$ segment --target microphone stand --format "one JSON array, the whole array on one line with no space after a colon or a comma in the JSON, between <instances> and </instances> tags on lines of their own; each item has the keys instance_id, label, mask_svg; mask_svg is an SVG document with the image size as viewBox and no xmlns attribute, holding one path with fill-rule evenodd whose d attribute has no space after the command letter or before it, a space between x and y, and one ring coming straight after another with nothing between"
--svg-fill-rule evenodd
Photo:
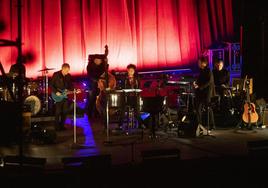
<instances>
[{"instance_id":1,"label":"microphone stand","mask_svg":"<svg viewBox=\"0 0 268 188\"><path fill-rule=\"evenodd\" d=\"M80 144L77 143L77 133L76 118L76 94L77 92L75 88L73 91L74 96L73 99L74 106L73 104L74 107L72 108L74 108L73 113L73 142L71 147L74 149L80 149L95 148L95 146L91 146Z\"/></svg>"},{"instance_id":2,"label":"microphone stand","mask_svg":"<svg viewBox=\"0 0 268 188\"><path fill-rule=\"evenodd\" d=\"M104 59L105 67L105 79L106 83L105 87L106 101L105 100L106 104L106 141L105 139L104 144L110 144L113 142L110 140L109 129L109 104L107 95L109 91L109 86L108 69L108 57L107 59L108 53L108 47L109 46L105 45L105 61Z\"/></svg>"}]
</instances>

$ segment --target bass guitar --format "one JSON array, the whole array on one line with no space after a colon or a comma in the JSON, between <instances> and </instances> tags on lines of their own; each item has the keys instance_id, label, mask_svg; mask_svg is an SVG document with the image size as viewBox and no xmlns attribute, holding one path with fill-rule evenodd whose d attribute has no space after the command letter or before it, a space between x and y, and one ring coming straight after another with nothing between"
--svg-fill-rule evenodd
<instances>
[{"instance_id":1,"label":"bass guitar","mask_svg":"<svg viewBox=\"0 0 268 188\"><path fill-rule=\"evenodd\" d=\"M81 93L81 90L77 89L77 90L70 91L66 90L64 90L58 91L62 94L60 95L56 95L56 93L52 92L51 96L54 101L56 102L60 102L65 99L67 99L69 94L73 94L75 91L76 95L77 93Z\"/></svg>"},{"instance_id":2,"label":"bass guitar","mask_svg":"<svg viewBox=\"0 0 268 188\"><path fill-rule=\"evenodd\" d=\"M250 101L249 90L249 84L247 80L247 75L244 82L244 86L246 85L245 89L246 91L246 100L244 106L244 111L242 117L243 121L248 125L249 128L251 125L251 123L255 123L257 122L259 117L258 116L258 115L256 111L255 104Z\"/></svg>"}]
</instances>

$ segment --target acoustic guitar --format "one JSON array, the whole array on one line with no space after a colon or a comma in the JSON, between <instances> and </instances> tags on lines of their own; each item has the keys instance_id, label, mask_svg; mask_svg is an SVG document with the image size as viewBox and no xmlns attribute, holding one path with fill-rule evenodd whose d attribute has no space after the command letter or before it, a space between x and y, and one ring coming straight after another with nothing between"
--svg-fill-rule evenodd
<instances>
[{"instance_id":1,"label":"acoustic guitar","mask_svg":"<svg viewBox=\"0 0 268 188\"><path fill-rule=\"evenodd\" d=\"M251 124L251 123L255 123L257 122L259 117L258 116L258 115L256 111L255 104L250 101L249 90L249 84L246 84L247 81L247 75L244 82L244 87L245 85L247 86L243 88L246 88L246 100L244 106L244 111L242 116L242 120L246 123L247 123L250 128Z\"/></svg>"}]
</instances>

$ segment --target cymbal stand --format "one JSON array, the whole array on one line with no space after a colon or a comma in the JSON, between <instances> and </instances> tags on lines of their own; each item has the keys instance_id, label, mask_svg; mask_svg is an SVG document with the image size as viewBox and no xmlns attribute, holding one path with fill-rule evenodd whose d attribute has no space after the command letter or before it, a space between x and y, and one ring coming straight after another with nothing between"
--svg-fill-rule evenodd
<instances>
[{"instance_id":1,"label":"cymbal stand","mask_svg":"<svg viewBox=\"0 0 268 188\"><path fill-rule=\"evenodd\" d=\"M45 71L45 109L47 113L48 111L48 71Z\"/></svg>"},{"instance_id":2,"label":"cymbal stand","mask_svg":"<svg viewBox=\"0 0 268 188\"><path fill-rule=\"evenodd\" d=\"M43 113L47 113L48 111L48 70L46 70L41 74L43 74L43 78L44 78L42 86L43 87L42 90L44 94L43 99L45 103L43 109L42 108L43 112Z\"/></svg>"}]
</instances>

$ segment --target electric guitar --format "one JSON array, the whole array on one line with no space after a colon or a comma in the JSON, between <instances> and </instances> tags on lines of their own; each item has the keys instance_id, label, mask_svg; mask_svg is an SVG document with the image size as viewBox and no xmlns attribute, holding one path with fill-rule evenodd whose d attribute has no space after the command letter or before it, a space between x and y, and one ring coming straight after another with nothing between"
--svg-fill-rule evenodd
<instances>
[{"instance_id":1,"label":"electric guitar","mask_svg":"<svg viewBox=\"0 0 268 188\"><path fill-rule=\"evenodd\" d=\"M81 91L82 90L78 89L74 91L72 91L64 90L58 91L62 94L58 96L58 95L55 94L57 93L52 92L51 96L54 101L56 102L60 102L65 99L67 99L69 94L73 94L75 91L76 95L77 93L81 93Z\"/></svg>"},{"instance_id":2,"label":"electric guitar","mask_svg":"<svg viewBox=\"0 0 268 188\"><path fill-rule=\"evenodd\" d=\"M244 106L244 111L242 117L243 121L248 124L249 128L251 125L251 123L256 123L258 121L258 117L259 118L257 113L255 109L255 104L250 101L249 90L249 84L246 84L247 85L246 88L246 100ZM244 86L247 81L247 75L245 79Z\"/></svg>"}]
</instances>

